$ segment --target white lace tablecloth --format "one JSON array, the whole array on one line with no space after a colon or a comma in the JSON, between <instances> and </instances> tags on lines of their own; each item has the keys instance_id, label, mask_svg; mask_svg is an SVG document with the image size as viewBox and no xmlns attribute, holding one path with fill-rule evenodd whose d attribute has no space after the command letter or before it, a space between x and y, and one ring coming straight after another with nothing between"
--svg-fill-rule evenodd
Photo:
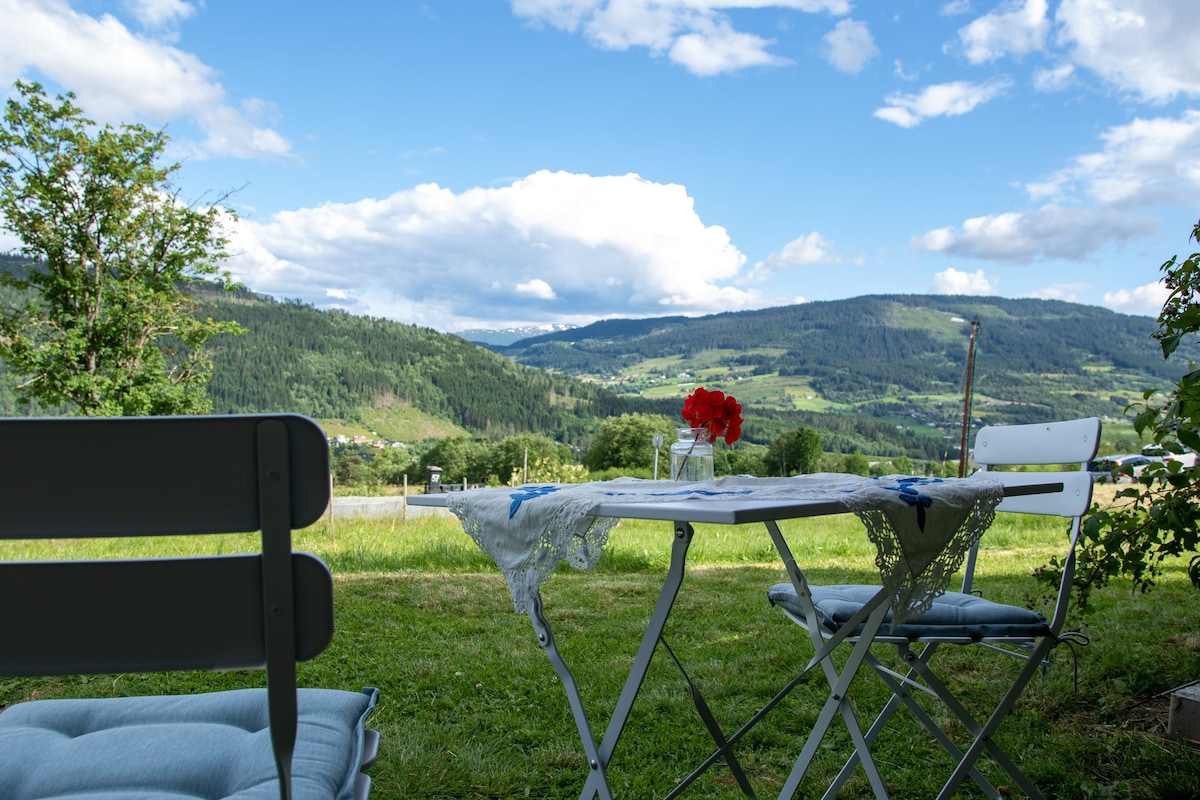
<instances>
[{"instance_id":1,"label":"white lace tablecloth","mask_svg":"<svg viewBox=\"0 0 1200 800\"><path fill-rule=\"evenodd\" d=\"M594 566L618 518L594 516L600 503L645 504L709 498L756 501L836 501L862 519L877 550L876 562L883 584L895 593L894 619L897 623L923 612L937 595L942 593L973 543L990 524L1004 487L997 481L976 478L952 480L898 476L871 478L841 474L817 474L783 478L727 478L695 483L625 479L581 484L545 484L467 491L450 495L446 505L462 522L465 532L494 560L504 576L519 613L562 560L581 570Z\"/></svg>"}]
</instances>

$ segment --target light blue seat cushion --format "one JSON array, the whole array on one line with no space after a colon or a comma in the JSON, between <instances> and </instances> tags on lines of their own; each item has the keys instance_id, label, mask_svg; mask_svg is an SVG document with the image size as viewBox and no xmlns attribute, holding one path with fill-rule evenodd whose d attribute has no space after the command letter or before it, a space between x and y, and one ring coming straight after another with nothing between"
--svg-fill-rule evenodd
<instances>
[{"instance_id":1,"label":"light blue seat cushion","mask_svg":"<svg viewBox=\"0 0 1200 800\"><path fill-rule=\"evenodd\" d=\"M880 635L905 637L913 640L925 637L942 637L980 639L1002 637L1032 638L1049 635L1048 622L1042 614L1025 608L996 603L974 595L948 592L934 599L931 609L919 617L892 628L890 610L880 631ZM879 586L859 585L810 586L820 623L828 632L834 632L851 619L879 590ZM801 618L805 617L794 588L790 583L781 583L771 587L767 592L770 602ZM861 633L861 624L853 633Z\"/></svg>"},{"instance_id":2,"label":"light blue seat cushion","mask_svg":"<svg viewBox=\"0 0 1200 800\"><path fill-rule=\"evenodd\" d=\"M5 800L184 800L279 800L279 785L271 747L265 688L190 695L117 698L36 700L16 704L0 713L0 796ZM364 755L364 722L379 697L376 688L356 692L302 688L298 694L299 723L292 769L295 800L352 800Z\"/></svg>"}]
</instances>

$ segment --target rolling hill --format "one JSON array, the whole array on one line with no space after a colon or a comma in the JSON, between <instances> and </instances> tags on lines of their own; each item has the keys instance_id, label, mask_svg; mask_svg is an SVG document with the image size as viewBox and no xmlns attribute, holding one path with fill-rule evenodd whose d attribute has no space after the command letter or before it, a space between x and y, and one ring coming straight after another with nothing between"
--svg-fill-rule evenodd
<instances>
[{"instance_id":1,"label":"rolling hill","mask_svg":"<svg viewBox=\"0 0 1200 800\"><path fill-rule=\"evenodd\" d=\"M1062 301L955 296L877 295L688 319L677 317L632 321L616 320L531 338L497 349L519 363L599 382L617 393L672 398L698 384L733 392L740 398L777 409L851 412L877 418L930 417L953 406L960 415L971 320L979 319L974 380L974 415L989 421L1024 422L1084 415L1116 417L1147 388L1168 387L1187 359L1200 357L1194 342L1167 363L1150 334L1157 328L1155 320Z\"/></svg>"},{"instance_id":2,"label":"rolling hill","mask_svg":"<svg viewBox=\"0 0 1200 800\"><path fill-rule=\"evenodd\" d=\"M214 370L209 392L216 412L295 411L321 419L329 429L366 429L393 440L412 442L465 433L495 438L526 432L545 434L582 452L602 417L644 411L677 417L683 398L696 384L733 393L745 406L744 444L763 445L802 424L818 429L826 450L941 459L957 443L970 320L979 318L973 417L978 421L1024 422L1093 414L1114 419L1147 388L1168 387L1200 349L1192 342L1166 363L1151 336L1155 320L1059 301L909 295L864 297L702 317L604 321L585 327L548 333L490 349L449 334L393 321L320 310L299 302L194 285L200 314L237 321L246 328L245 336L221 336L211 342ZM0 374L0 414L28 413L15 400L10 379ZM15 267L20 260L0 256L0 269Z\"/></svg>"}]
</instances>

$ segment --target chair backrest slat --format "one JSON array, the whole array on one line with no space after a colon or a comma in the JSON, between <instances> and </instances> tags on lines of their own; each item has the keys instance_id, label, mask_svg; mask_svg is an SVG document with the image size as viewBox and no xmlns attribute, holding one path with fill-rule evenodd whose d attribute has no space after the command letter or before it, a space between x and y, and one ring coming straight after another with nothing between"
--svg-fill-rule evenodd
<instances>
[{"instance_id":1,"label":"chair backrest slat","mask_svg":"<svg viewBox=\"0 0 1200 800\"><path fill-rule=\"evenodd\" d=\"M997 465L1038 465L1085 463L1093 458L1099 445L1100 420L1096 418L1081 419L1044 423L1020 425L986 426L977 433L972 457L976 462L986 466Z\"/></svg>"},{"instance_id":2,"label":"chair backrest slat","mask_svg":"<svg viewBox=\"0 0 1200 800\"><path fill-rule=\"evenodd\" d=\"M262 669L266 662L261 564L258 554L169 559L109 560L0 563L0 608L21 610L0 615L0 675L26 676L210 669ZM297 630L296 660L315 658L329 644L333 630L332 579L322 561L304 552L292 555L296 587L296 616L304 622Z\"/></svg>"},{"instance_id":3,"label":"chair backrest slat","mask_svg":"<svg viewBox=\"0 0 1200 800\"><path fill-rule=\"evenodd\" d=\"M329 505L328 444L322 429L306 417L285 414L139 418L0 418L0 443L6 456L0 465L0 538L66 538L244 532L260 531L257 467L257 428L263 420L278 420L287 427L292 479L290 490L292 528L303 528L318 520Z\"/></svg>"},{"instance_id":4,"label":"chair backrest slat","mask_svg":"<svg viewBox=\"0 0 1200 800\"><path fill-rule=\"evenodd\" d=\"M987 471L988 479L999 481L1007 486L1020 486L1059 482L1063 483L1063 491L1053 493L1009 496L1004 498L997 507L997 511L1068 517L1079 517L1087 511L1091 503L1093 484L1090 474L1082 471L1064 472L1017 472Z\"/></svg>"}]
</instances>

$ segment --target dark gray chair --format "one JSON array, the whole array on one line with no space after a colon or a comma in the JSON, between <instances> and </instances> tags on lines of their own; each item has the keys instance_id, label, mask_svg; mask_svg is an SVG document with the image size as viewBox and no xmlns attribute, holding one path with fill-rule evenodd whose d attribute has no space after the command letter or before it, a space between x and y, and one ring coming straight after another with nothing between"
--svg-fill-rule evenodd
<instances>
[{"instance_id":1,"label":"dark gray chair","mask_svg":"<svg viewBox=\"0 0 1200 800\"><path fill-rule=\"evenodd\" d=\"M195 797L248 800L365 800L371 781L362 771L373 762L379 737L364 724L377 699L378 690L297 689L296 662L316 657L330 643L334 625L331 575L318 557L292 550L291 531L312 524L324 514L330 495L327 439L315 422L297 415L0 419L0 539L63 539L64 553L75 538L262 532L260 553L145 559L9 561L0 564L0 676L40 676L212 669L266 669L266 687L185 695L33 700L14 704L0 713L0 796L7 800L114 798L137 800Z\"/></svg>"}]
</instances>

